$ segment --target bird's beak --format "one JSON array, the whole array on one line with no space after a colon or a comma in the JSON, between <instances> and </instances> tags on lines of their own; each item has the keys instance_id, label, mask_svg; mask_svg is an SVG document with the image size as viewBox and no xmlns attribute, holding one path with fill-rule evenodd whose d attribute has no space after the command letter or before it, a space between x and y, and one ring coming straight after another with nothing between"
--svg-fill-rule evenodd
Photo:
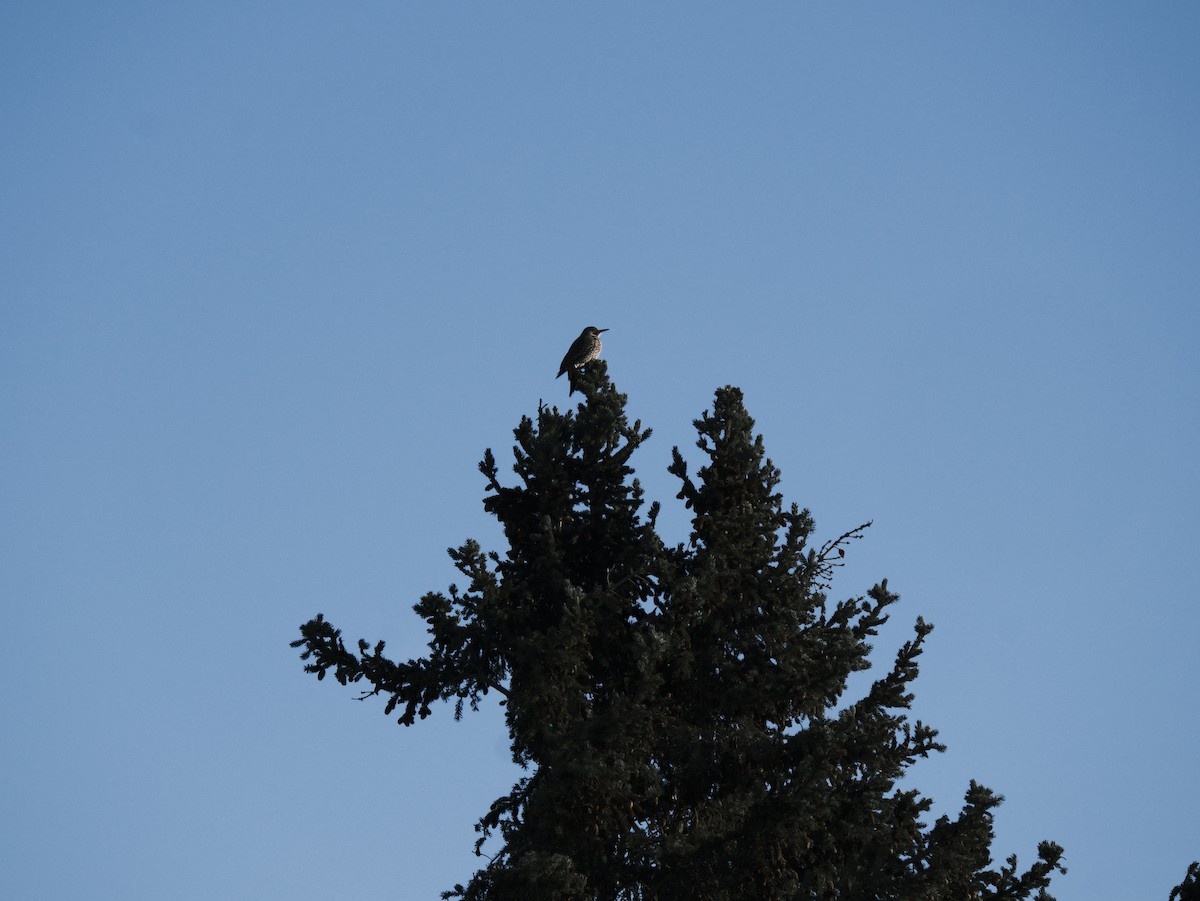
<instances>
[{"instance_id":1,"label":"bird's beak","mask_svg":"<svg viewBox=\"0 0 1200 901\"><path fill-rule=\"evenodd\" d=\"M603 328L605 329L599 329L596 331L601 332L605 332L609 330L608 328Z\"/></svg>"}]
</instances>

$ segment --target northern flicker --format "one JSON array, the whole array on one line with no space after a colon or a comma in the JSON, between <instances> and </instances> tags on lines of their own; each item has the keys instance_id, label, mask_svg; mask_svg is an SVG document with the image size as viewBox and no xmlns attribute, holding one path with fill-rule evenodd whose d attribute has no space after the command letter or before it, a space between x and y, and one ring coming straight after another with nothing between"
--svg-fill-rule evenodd
<instances>
[{"instance_id":1,"label":"northern flicker","mask_svg":"<svg viewBox=\"0 0 1200 901\"><path fill-rule=\"evenodd\" d=\"M571 345L560 365L560 369L556 378L567 372L570 385L569 395L573 393L575 387L573 378L574 370L597 358L601 354L602 346L600 334L609 329L601 329L594 326L589 326L584 329Z\"/></svg>"}]
</instances>

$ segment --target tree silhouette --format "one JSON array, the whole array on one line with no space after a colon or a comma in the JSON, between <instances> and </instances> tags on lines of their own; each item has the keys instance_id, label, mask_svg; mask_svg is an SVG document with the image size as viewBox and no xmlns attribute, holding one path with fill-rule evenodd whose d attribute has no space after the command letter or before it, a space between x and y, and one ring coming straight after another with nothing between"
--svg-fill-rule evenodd
<instances>
[{"instance_id":1,"label":"tree silhouette","mask_svg":"<svg viewBox=\"0 0 1200 901\"><path fill-rule=\"evenodd\" d=\"M1200 901L1200 862L1191 862L1183 882L1172 889L1169 896L1169 901Z\"/></svg>"},{"instance_id":2,"label":"tree silhouette","mask_svg":"<svg viewBox=\"0 0 1200 901\"><path fill-rule=\"evenodd\" d=\"M443 894L443 898L584 901L731 901L735 899L1044 899L1053 871L1063 872L1059 845L1042 841L1035 864L1020 872L1015 855L998 867L991 862L992 818L1002 798L972 781L958 816L923 822L932 802L898 781L912 763L942 749L932 728L908 717L922 646L933 627L917 617L913 634L862 697L847 698L847 677L870 667L870 642L898 599L884 580L862 595L833 602L827 593L835 570L869 523L817 545L809 511L783 505L778 477L736 387L717 390L712 409L695 422L704 462L693 476L677 448L670 468L693 522L688 542L668 547L655 531L659 504L646 505L629 459L651 432L625 418L625 397L614 389L603 361L594 361L576 376L585 399L574 411L542 406L515 429L515 484L505 485L490 449L479 466L488 486L483 508L503 525L507 548L501 555L470 541L449 552L467 587L426 594L415 606L429 630L428 655L402 663L384 657L384 642L347 651L340 632L320 615L300 628L305 670L386 698L385 711L406 726L430 714L433 702L455 700L457 715L493 690L502 696L514 759L527 773L480 818L476 848L498 836L501 850L467 883Z\"/></svg>"}]
</instances>

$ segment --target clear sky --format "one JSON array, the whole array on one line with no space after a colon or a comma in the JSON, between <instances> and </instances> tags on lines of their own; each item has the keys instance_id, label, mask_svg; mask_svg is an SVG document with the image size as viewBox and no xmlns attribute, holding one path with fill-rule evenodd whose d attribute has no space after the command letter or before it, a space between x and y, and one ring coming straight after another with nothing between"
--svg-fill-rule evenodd
<instances>
[{"instance_id":1,"label":"clear sky","mask_svg":"<svg viewBox=\"0 0 1200 901\"><path fill-rule=\"evenodd\" d=\"M1041 838L1063 843L1070 874L1055 881L1059 901L1162 898L1200 854L1200 616L1196 597L1200 440L1200 5L1193 3L93 3L45 1L0 6L0 602L3 608L0 895L13 899L430 899L474 871L472 824L516 777L497 707L454 721L449 708L406 730L345 688L307 676L289 641L315 612L405 658L424 647L412 602L456 579L444 549L471 536L499 548L475 466L487 446L503 461L519 416L568 399L557 362L583 325L603 326L610 374L654 436L633 460L672 540L687 530L666 467L674 444L696 461L692 423L722 384L741 386L790 500L811 508L825 538L873 518L833 593L856 595L884 576L904 598L876 647L888 659L920 614L936 625L916 688L915 715L939 728L949 751L911 771L939 812L956 810L971 777L1005 795L994 851L1030 862Z\"/></svg>"}]
</instances>

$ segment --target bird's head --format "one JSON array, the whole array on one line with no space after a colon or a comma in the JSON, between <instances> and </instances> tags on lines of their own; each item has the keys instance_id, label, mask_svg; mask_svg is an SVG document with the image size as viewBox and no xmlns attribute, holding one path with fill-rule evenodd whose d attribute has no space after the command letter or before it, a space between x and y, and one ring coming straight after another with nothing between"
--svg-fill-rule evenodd
<instances>
[{"instance_id":1,"label":"bird's head","mask_svg":"<svg viewBox=\"0 0 1200 901\"><path fill-rule=\"evenodd\" d=\"M598 328L594 326L589 326L585 331L590 334L597 337L600 333L608 331L610 329L604 328L605 329Z\"/></svg>"}]
</instances>

